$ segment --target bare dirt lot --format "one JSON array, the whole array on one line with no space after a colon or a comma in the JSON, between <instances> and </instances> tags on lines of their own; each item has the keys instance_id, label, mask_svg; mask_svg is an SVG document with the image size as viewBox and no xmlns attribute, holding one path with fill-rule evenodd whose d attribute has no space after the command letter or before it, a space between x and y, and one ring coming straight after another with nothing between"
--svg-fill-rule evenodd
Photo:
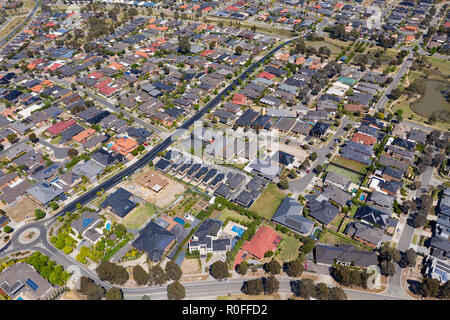
<instances>
[{"instance_id":1,"label":"bare dirt lot","mask_svg":"<svg viewBox=\"0 0 450 320\"><path fill-rule=\"evenodd\" d=\"M87 300L83 296L76 292L76 290L71 290L67 292L66 292L61 296L59 300Z\"/></svg>"},{"instance_id":2,"label":"bare dirt lot","mask_svg":"<svg viewBox=\"0 0 450 320\"><path fill-rule=\"evenodd\" d=\"M299 162L303 162L309 155L309 153L305 150L289 146L283 143L281 143L280 142L279 147L280 150L293 155L297 158Z\"/></svg>"},{"instance_id":3,"label":"bare dirt lot","mask_svg":"<svg viewBox=\"0 0 450 320\"><path fill-rule=\"evenodd\" d=\"M197 259L185 259L182 264L181 267L183 274L189 274L200 273L201 271L201 269Z\"/></svg>"},{"instance_id":4,"label":"bare dirt lot","mask_svg":"<svg viewBox=\"0 0 450 320\"><path fill-rule=\"evenodd\" d=\"M169 206L177 197L177 196L185 191L185 186L173 180L154 171L147 167L142 174L138 176L134 179L123 183L123 188L143 199L161 208L165 208ZM158 192L152 190L137 183L140 177L150 172L152 172L157 175L169 182L164 188Z\"/></svg>"},{"instance_id":5,"label":"bare dirt lot","mask_svg":"<svg viewBox=\"0 0 450 320\"><path fill-rule=\"evenodd\" d=\"M17 223L24 221L26 216L30 217L34 217L34 211L35 209L40 207L40 206L29 198L28 197L24 197L18 201L13 207L3 209L6 211L8 217L13 220Z\"/></svg>"}]
</instances>

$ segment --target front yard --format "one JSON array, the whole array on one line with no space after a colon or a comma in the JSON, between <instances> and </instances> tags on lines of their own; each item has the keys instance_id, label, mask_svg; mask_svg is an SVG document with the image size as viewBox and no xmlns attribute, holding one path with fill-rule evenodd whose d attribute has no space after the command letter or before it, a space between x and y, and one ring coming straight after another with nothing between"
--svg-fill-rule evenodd
<instances>
[{"instance_id":1,"label":"front yard","mask_svg":"<svg viewBox=\"0 0 450 320\"><path fill-rule=\"evenodd\" d=\"M137 229L141 226L148 221L148 219L154 215L156 211L156 210L153 205L146 203L145 204L141 204L131 212L124 218L123 223L127 229Z\"/></svg>"},{"instance_id":2,"label":"front yard","mask_svg":"<svg viewBox=\"0 0 450 320\"><path fill-rule=\"evenodd\" d=\"M299 254L299 248L301 244L299 240L292 236L283 239L280 244L278 248L279 252L276 256L276 259L280 261L281 262L287 261L291 261L297 258Z\"/></svg>"}]
</instances>

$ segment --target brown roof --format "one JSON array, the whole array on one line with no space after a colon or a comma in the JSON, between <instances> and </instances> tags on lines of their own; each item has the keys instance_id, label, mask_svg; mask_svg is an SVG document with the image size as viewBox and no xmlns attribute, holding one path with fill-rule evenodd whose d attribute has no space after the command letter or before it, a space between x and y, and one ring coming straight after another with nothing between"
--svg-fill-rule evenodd
<instances>
[{"instance_id":1,"label":"brown roof","mask_svg":"<svg viewBox=\"0 0 450 320\"><path fill-rule=\"evenodd\" d=\"M358 112L363 112L363 108L361 104L349 104L347 103L343 105L345 111L351 112L355 112L360 111Z\"/></svg>"}]
</instances>

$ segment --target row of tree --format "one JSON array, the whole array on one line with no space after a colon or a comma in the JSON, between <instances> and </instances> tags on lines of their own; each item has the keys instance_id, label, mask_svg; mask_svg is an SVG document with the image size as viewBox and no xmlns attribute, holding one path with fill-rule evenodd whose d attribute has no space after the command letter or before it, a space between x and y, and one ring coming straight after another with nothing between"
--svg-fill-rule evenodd
<instances>
[{"instance_id":1,"label":"row of tree","mask_svg":"<svg viewBox=\"0 0 450 320\"><path fill-rule=\"evenodd\" d=\"M242 288L242 292L248 295L259 295L263 293L269 295L276 293L279 289L279 281L272 275L270 275L266 278L259 278L245 281Z\"/></svg>"},{"instance_id":2,"label":"row of tree","mask_svg":"<svg viewBox=\"0 0 450 320\"><path fill-rule=\"evenodd\" d=\"M106 291L103 287L97 284L91 279L83 276L80 280L80 288L78 292L86 296L87 300L102 300L104 297L107 300L123 300L123 294L121 290L117 287L113 287Z\"/></svg>"},{"instance_id":3,"label":"row of tree","mask_svg":"<svg viewBox=\"0 0 450 320\"><path fill-rule=\"evenodd\" d=\"M302 279L300 280L291 281L290 286L291 286L291 290L295 295L304 299L308 299L312 298L320 300L347 300L347 296L344 290L340 287L334 287L330 288L324 283L319 283L315 285L313 280L309 279Z\"/></svg>"},{"instance_id":4,"label":"row of tree","mask_svg":"<svg viewBox=\"0 0 450 320\"><path fill-rule=\"evenodd\" d=\"M165 284L168 280L172 280L176 281L180 280L182 275L182 271L180 267L176 263L172 261L168 261L166 265L164 270L158 265L151 267L148 273L140 266L138 265L133 268L133 278L138 285L161 285Z\"/></svg>"}]
</instances>

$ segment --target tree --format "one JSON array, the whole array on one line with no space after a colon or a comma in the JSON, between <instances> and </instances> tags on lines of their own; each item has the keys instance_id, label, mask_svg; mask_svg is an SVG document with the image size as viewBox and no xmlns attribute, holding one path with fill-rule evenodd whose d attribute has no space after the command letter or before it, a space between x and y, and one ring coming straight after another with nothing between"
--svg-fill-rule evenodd
<instances>
[{"instance_id":1,"label":"tree","mask_svg":"<svg viewBox=\"0 0 450 320\"><path fill-rule=\"evenodd\" d=\"M423 296L428 297L435 297L438 295L440 287L440 281L437 279L426 278L422 280L421 287L421 292Z\"/></svg>"},{"instance_id":2,"label":"tree","mask_svg":"<svg viewBox=\"0 0 450 320\"><path fill-rule=\"evenodd\" d=\"M286 178L282 178L281 180L280 178L279 184L278 184L280 188L280 189L285 190L287 190L289 187L289 182Z\"/></svg>"},{"instance_id":3,"label":"tree","mask_svg":"<svg viewBox=\"0 0 450 320\"><path fill-rule=\"evenodd\" d=\"M117 287L113 287L107 291L106 294L106 300L123 300L123 295L122 291L118 288Z\"/></svg>"},{"instance_id":4,"label":"tree","mask_svg":"<svg viewBox=\"0 0 450 320\"><path fill-rule=\"evenodd\" d=\"M82 276L80 279L80 289L78 290L81 294L86 295L88 300L101 300L104 295L105 295L105 291L104 288L98 285L92 280L89 278Z\"/></svg>"},{"instance_id":5,"label":"tree","mask_svg":"<svg viewBox=\"0 0 450 320\"><path fill-rule=\"evenodd\" d=\"M235 49L235 53L238 55L241 55L243 51L243 48L241 46L237 46Z\"/></svg>"},{"instance_id":6,"label":"tree","mask_svg":"<svg viewBox=\"0 0 450 320\"><path fill-rule=\"evenodd\" d=\"M243 289L242 288L243 293L244 293L248 295L260 295L264 290L264 289L261 277L256 279L248 280L244 282Z\"/></svg>"},{"instance_id":7,"label":"tree","mask_svg":"<svg viewBox=\"0 0 450 320\"><path fill-rule=\"evenodd\" d=\"M400 261L401 257L399 250L390 246L389 243L384 243L382 247L380 248L379 257L382 260L393 261L398 262Z\"/></svg>"},{"instance_id":8,"label":"tree","mask_svg":"<svg viewBox=\"0 0 450 320\"><path fill-rule=\"evenodd\" d=\"M182 270L181 269L176 263L172 261L168 261L165 268L165 271L167 275L167 278L173 280L177 281L181 279L182 274Z\"/></svg>"},{"instance_id":9,"label":"tree","mask_svg":"<svg viewBox=\"0 0 450 320\"><path fill-rule=\"evenodd\" d=\"M118 223L120 224L115 225L114 230L114 232L118 238L121 238L125 235L127 231L126 227L122 224Z\"/></svg>"},{"instance_id":10,"label":"tree","mask_svg":"<svg viewBox=\"0 0 450 320\"><path fill-rule=\"evenodd\" d=\"M143 285L147 284L149 280L149 276L145 270L139 265L138 265L133 268L133 278L136 282L139 285Z\"/></svg>"},{"instance_id":11,"label":"tree","mask_svg":"<svg viewBox=\"0 0 450 320\"><path fill-rule=\"evenodd\" d=\"M329 289L329 300L347 300L347 297L345 291L340 287L334 287Z\"/></svg>"},{"instance_id":12,"label":"tree","mask_svg":"<svg viewBox=\"0 0 450 320\"><path fill-rule=\"evenodd\" d=\"M387 260L383 260L380 264L380 272L385 276L391 276L395 275L395 265L391 262Z\"/></svg>"},{"instance_id":13,"label":"tree","mask_svg":"<svg viewBox=\"0 0 450 320\"><path fill-rule=\"evenodd\" d=\"M299 259L298 259L288 262L285 263L285 267L284 268L289 277L298 277L303 273L304 269L304 267L301 260Z\"/></svg>"},{"instance_id":14,"label":"tree","mask_svg":"<svg viewBox=\"0 0 450 320\"><path fill-rule=\"evenodd\" d=\"M163 269L158 265L157 265L150 268L148 276L149 276L148 280L148 284L151 285L161 285L167 282L167 277Z\"/></svg>"},{"instance_id":15,"label":"tree","mask_svg":"<svg viewBox=\"0 0 450 320\"><path fill-rule=\"evenodd\" d=\"M215 261L210 267L210 273L215 279L220 280L227 278L230 276L228 271L228 267L226 263L222 261Z\"/></svg>"},{"instance_id":16,"label":"tree","mask_svg":"<svg viewBox=\"0 0 450 320\"><path fill-rule=\"evenodd\" d=\"M35 143L36 142L39 140L35 133L33 131L32 134L31 132L29 136L28 136L31 142Z\"/></svg>"},{"instance_id":17,"label":"tree","mask_svg":"<svg viewBox=\"0 0 450 320\"><path fill-rule=\"evenodd\" d=\"M281 270L281 266L279 262L273 259L270 262L266 263L265 263L263 267L266 272L273 274L279 274Z\"/></svg>"},{"instance_id":18,"label":"tree","mask_svg":"<svg viewBox=\"0 0 450 320\"><path fill-rule=\"evenodd\" d=\"M279 288L279 281L272 275L271 275L265 279L264 286L264 293L270 295L275 293L278 292Z\"/></svg>"},{"instance_id":19,"label":"tree","mask_svg":"<svg viewBox=\"0 0 450 320\"><path fill-rule=\"evenodd\" d=\"M170 283L167 287L167 295L169 300L181 300L185 298L185 294L186 295L184 286L178 281L177 281Z\"/></svg>"},{"instance_id":20,"label":"tree","mask_svg":"<svg viewBox=\"0 0 450 320\"><path fill-rule=\"evenodd\" d=\"M298 290L297 295L305 299L309 299L311 297L315 297L315 288L314 281L311 279L302 279L301 281L300 279L298 286Z\"/></svg>"},{"instance_id":21,"label":"tree","mask_svg":"<svg viewBox=\"0 0 450 320\"><path fill-rule=\"evenodd\" d=\"M76 149L72 148L71 147L68 151L68 154L70 158L73 158L77 156L78 155L78 151Z\"/></svg>"},{"instance_id":22,"label":"tree","mask_svg":"<svg viewBox=\"0 0 450 320\"><path fill-rule=\"evenodd\" d=\"M441 299L450 299L450 280L447 280L440 288L440 292L439 294Z\"/></svg>"},{"instance_id":23,"label":"tree","mask_svg":"<svg viewBox=\"0 0 450 320\"><path fill-rule=\"evenodd\" d=\"M18 139L18 138L17 134L13 134L15 133L7 135L7 137L6 137L8 141L12 144L16 142Z\"/></svg>"},{"instance_id":24,"label":"tree","mask_svg":"<svg viewBox=\"0 0 450 320\"><path fill-rule=\"evenodd\" d=\"M46 214L43 210L39 209L35 209L35 216L37 220L44 218Z\"/></svg>"},{"instance_id":25,"label":"tree","mask_svg":"<svg viewBox=\"0 0 450 320\"><path fill-rule=\"evenodd\" d=\"M6 233L11 233L13 230L13 228L7 225L7 226L4 227L3 231Z\"/></svg>"},{"instance_id":26,"label":"tree","mask_svg":"<svg viewBox=\"0 0 450 320\"><path fill-rule=\"evenodd\" d=\"M316 160L318 156L316 152L315 152L311 153L311 154L309 158L313 161L315 161Z\"/></svg>"},{"instance_id":27,"label":"tree","mask_svg":"<svg viewBox=\"0 0 450 320\"><path fill-rule=\"evenodd\" d=\"M246 261L242 261L239 265L236 266L237 272L242 275L246 275L246 274L248 270L248 263Z\"/></svg>"},{"instance_id":28,"label":"tree","mask_svg":"<svg viewBox=\"0 0 450 320\"><path fill-rule=\"evenodd\" d=\"M417 255L413 248L409 248L406 252L405 256L405 260L406 264L410 267L415 267L416 265L416 261Z\"/></svg>"},{"instance_id":29,"label":"tree","mask_svg":"<svg viewBox=\"0 0 450 320\"><path fill-rule=\"evenodd\" d=\"M391 99L396 100L400 97L402 93L400 89L396 88L394 88L391 92L389 96ZM402 110L400 109L398 110L396 111L398 111Z\"/></svg>"},{"instance_id":30,"label":"tree","mask_svg":"<svg viewBox=\"0 0 450 320\"><path fill-rule=\"evenodd\" d=\"M319 300L328 300L329 298L330 291L326 284L321 282L322 283L317 284L315 288L315 297Z\"/></svg>"},{"instance_id":31,"label":"tree","mask_svg":"<svg viewBox=\"0 0 450 320\"><path fill-rule=\"evenodd\" d=\"M129 275L127 271L124 267L117 265L108 261L102 261L96 269L97 274L102 281L108 281L114 284L124 285L129 279Z\"/></svg>"},{"instance_id":32,"label":"tree","mask_svg":"<svg viewBox=\"0 0 450 320\"><path fill-rule=\"evenodd\" d=\"M415 228L419 228L424 227L427 223L428 222L426 212L423 212L422 210L415 214L412 220L412 226Z\"/></svg>"},{"instance_id":33,"label":"tree","mask_svg":"<svg viewBox=\"0 0 450 320\"><path fill-rule=\"evenodd\" d=\"M179 37L178 40L178 44L180 52L184 54L189 52L191 48L191 46L188 37L184 36L186 37Z\"/></svg>"},{"instance_id":34,"label":"tree","mask_svg":"<svg viewBox=\"0 0 450 320\"><path fill-rule=\"evenodd\" d=\"M303 238L303 244L301 248L302 251L307 254L307 253L312 252L315 246L315 241L313 239L309 238Z\"/></svg>"}]
</instances>

